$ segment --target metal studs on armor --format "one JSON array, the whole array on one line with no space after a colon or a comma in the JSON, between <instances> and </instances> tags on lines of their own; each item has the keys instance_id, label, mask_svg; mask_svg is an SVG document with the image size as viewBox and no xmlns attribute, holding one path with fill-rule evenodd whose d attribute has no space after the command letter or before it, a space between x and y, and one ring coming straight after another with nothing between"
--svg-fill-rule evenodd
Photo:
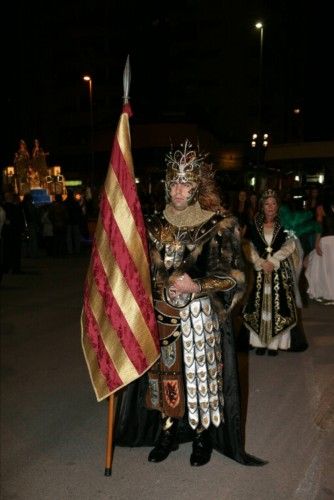
<instances>
[{"instance_id":1,"label":"metal studs on armor","mask_svg":"<svg viewBox=\"0 0 334 500\"><path fill-rule=\"evenodd\" d=\"M221 415L223 410L224 402L221 380L222 373L221 356L221 335L217 315L212 312L209 298L203 296L193 301L187 306L180 310L181 321L182 339L184 350L184 362L186 378L186 389L189 425L195 430L199 425L206 429L212 424L218 426L223 419ZM219 373L219 381L217 378Z\"/></svg>"}]
</instances>

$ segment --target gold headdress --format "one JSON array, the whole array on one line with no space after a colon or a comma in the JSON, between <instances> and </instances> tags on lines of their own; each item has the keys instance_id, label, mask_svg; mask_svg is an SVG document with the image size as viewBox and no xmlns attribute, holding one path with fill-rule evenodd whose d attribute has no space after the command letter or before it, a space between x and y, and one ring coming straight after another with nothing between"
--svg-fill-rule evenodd
<instances>
[{"instance_id":1,"label":"gold headdress","mask_svg":"<svg viewBox=\"0 0 334 500\"><path fill-rule=\"evenodd\" d=\"M191 182L197 184L199 183L201 175L201 169L204 163L205 155L204 155L194 148L187 138L184 143L181 144L179 150L171 151L167 154L165 159L167 167L166 174L166 185L169 191L171 183L186 183Z\"/></svg>"}]
</instances>

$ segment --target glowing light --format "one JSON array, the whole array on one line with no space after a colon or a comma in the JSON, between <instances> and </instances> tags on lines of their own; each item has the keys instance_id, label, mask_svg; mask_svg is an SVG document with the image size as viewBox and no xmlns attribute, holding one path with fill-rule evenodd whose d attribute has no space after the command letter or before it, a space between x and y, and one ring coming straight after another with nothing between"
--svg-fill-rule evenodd
<instances>
[{"instance_id":1,"label":"glowing light","mask_svg":"<svg viewBox=\"0 0 334 500\"><path fill-rule=\"evenodd\" d=\"M14 175L15 171L13 166L9 166L6 168L6 172L7 176L11 177L12 176Z\"/></svg>"},{"instance_id":2,"label":"glowing light","mask_svg":"<svg viewBox=\"0 0 334 500\"><path fill-rule=\"evenodd\" d=\"M65 180L65 185L69 187L81 186L82 184L82 180L67 180L66 182Z\"/></svg>"}]
</instances>

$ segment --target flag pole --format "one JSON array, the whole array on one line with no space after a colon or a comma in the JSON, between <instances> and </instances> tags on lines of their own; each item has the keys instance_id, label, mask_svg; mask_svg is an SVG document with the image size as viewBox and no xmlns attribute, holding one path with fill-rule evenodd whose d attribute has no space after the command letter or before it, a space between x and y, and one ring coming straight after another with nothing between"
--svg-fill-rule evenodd
<instances>
[{"instance_id":1,"label":"flag pole","mask_svg":"<svg viewBox=\"0 0 334 500\"><path fill-rule=\"evenodd\" d=\"M113 445L114 421L117 398L114 393L108 397L108 407L107 430L106 450L105 469L104 476L111 476L112 474ZM123 74L123 105L128 104L129 100L129 92L131 77L130 62L128 54Z\"/></svg>"},{"instance_id":2,"label":"flag pole","mask_svg":"<svg viewBox=\"0 0 334 500\"><path fill-rule=\"evenodd\" d=\"M104 476L111 476L112 472L113 445L114 418L115 397L114 393L108 397L108 408L107 431L107 435L105 467L105 471Z\"/></svg>"}]
</instances>

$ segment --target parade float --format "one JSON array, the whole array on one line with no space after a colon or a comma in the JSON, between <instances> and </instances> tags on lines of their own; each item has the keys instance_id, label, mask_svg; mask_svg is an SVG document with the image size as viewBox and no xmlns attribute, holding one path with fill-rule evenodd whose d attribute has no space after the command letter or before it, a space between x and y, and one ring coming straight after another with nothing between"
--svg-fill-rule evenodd
<instances>
[{"instance_id":1,"label":"parade float","mask_svg":"<svg viewBox=\"0 0 334 500\"><path fill-rule=\"evenodd\" d=\"M32 150L30 154L26 143L22 138L19 143L19 147L14 156L13 165L7 166L3 172L3 183L4 191L11 191L17 193L22 200L25 194L30 193L35 205L41 205L50 203L53 201L56 194L66 195L65 179L61 171L61 166L56 166L48 167L47 158L50 155L44 151L36 138Z\"/></svg>"}]
</instances>

